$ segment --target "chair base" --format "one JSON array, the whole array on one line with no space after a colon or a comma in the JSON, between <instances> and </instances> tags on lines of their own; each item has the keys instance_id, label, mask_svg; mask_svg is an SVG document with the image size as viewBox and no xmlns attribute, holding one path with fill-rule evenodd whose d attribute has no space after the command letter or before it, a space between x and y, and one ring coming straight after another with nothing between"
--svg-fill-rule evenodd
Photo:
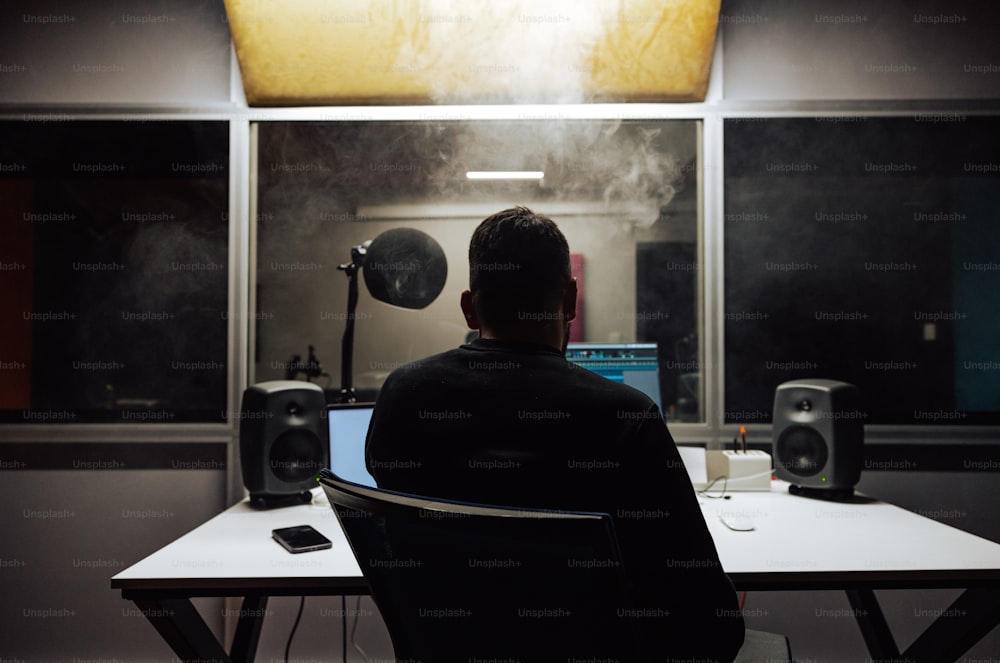
<instances>
[{"instance_id":1,"label":"chair base","mask_svg":"<svg viewBox=\"0 0 1000 663\"><path fill-rule=\"evenodd\" d=\"M789 642L786 636L757 630L747 629L745 633L745 641L733 663L779 663L786 662L791 663L791 655Z\"/></svg>"}]
</instances>

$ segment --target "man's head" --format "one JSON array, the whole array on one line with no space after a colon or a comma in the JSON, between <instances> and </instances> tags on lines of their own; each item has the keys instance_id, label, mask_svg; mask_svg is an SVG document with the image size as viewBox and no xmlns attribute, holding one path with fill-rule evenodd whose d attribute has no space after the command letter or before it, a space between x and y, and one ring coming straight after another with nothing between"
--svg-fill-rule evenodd
<instances>
[{"instance_id":1,"label":"man's head","mask_svg":"<svg viewBox=\"0 0 1000 663\"><path fill-rule=\"evenodd\" d=\"M565 336L570 321L575 317L576 286L571 271L568 242L553 221L524 207L515 207L497 213L484 220L474 231L469 247L470 289L463 294L462 305L471 329L480 329L481 333L514 339L530 339L540 334L550 337L553 329Z\"/></svg>"}]
</instances>

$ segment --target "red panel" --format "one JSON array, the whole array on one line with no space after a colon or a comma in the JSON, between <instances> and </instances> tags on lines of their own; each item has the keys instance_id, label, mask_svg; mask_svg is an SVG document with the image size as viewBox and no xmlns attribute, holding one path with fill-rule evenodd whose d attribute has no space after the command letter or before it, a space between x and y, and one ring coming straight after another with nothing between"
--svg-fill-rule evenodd
<instances>
[{"instance_id":1,"label":"red panel","mask_svg":"<svg viewBox=\"0 0 1000 663\"><path fill-rule=\"evenodd\" d=\"M25 319L24 313L33 311L34 233L34 221L26 220L25 213L33 210L31 187L25 180L13 180L0 181L0 243L0 409L28 409L31 405L31 380L32 322Z\"/></svg>"},{"instance_id":2,"label":"red panel","mask_svg":"<svg viewBox=\"0 0 1000 663\"><path fill-rule=\"evenodd\" d=\"M576 305L577 311L576 318L571 325L570 336L570 342L580 342L585 341L585 330L584 293L584 259L583 254L572 253L570 256L572 275L577 279L577 294Z\"/></svg>"}]
</instances>

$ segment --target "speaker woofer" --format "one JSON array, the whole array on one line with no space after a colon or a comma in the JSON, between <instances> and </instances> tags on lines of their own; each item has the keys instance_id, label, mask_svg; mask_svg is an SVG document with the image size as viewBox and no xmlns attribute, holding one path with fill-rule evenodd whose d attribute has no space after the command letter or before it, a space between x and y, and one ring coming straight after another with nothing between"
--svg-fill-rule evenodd
<instances>
[{"instance_id":1,"label":"speaker woofer","mask_svg":"<svg viewBox=\"0 0 1000 663\"><path fill-rule=\"evenodd\" d=\"M788 465L791 472L804 477L814 475L822 471L828 461L828 454L825 441L822 436L814 429L804 426L793 426L783 431L775 444L775 453L782 463Z\"/></svg>"},{"instance_id":2,"label":"speaker woofer","mask_svg":"<svg viewBox=\"0 0 1000 663\"><path fill-rule=\"evenodd\" d=\"M284 432L277 438L271 446L269 457L269 466L274 474L279 480L289 483L298 483L314 478L319 472L320 468L318 461L322 456L322 443L316 434L308 430L302 429L292 429Z\"/></svg>"}]
</instances>

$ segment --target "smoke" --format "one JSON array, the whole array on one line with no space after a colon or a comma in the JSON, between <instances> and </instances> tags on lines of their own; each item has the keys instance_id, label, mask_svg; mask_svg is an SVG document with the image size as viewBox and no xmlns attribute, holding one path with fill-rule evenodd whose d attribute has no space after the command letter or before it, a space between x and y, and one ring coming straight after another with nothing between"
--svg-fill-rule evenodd
<instances>
[{"instance_id":1,"label":"smoke","mask_svg":"<svg viewBox=\"0 0 1000 663\"><path fill-rule=\"evenodd\" d=\"M542 170L546 176L539 182L463 186L463 192L470 197L491 197L500 202L526 202L583 203L633 227L647 228L653 225L683 185L682 162L691 149L686 135L694 134L689 123L674 123L669 132L664 130L665 123L628 122L619 120L599 121L555 120L506 123L502 125L483 123L465 125L456 142L461 158L470 168L506 170ZM450 190L443 184L437 194L443 197L454 194L458 173L447 172L452 184Z\"/></svg>"},{"instance_id":2,"label":"smoke","mask_svg":"<svg viewBox=\"0 0 1000 663\"><path fill-rule=\"evenodd\" d=\"M696 157L694 122L676 121L529 119L512 120L327 123L270 123L260 126L260 188L258 195L262 246L280 238L281 244L270 258L289 261L309 250L309 245L333 223L365 222L358 210L374 205L415 204L430 210L434 204L470 203L496 206L497 210L516 204L579 204L633 228L651 228L685 185L684 170ZM543 170L543 180L517 181L472 181L465 178L468 170ZM369 239L362 227L354 241Z\"/></svg>"},{"instance_id":3,"label":"smoke","mask_svg":"<svg viewBox=\"0 0 1000 663\"><path fill-rule=\"evenodd\" d=\"M477 102L514 104L535 103L581 103L587 101L586 82L594 71L593 48L606 32L608 11L593 1L560 0L538 3L531 0L480 1L458 0L426 0L421 3L417 23L413 24L414 2L397 0L372 7L371 12L376 23L390 25L397 51L389 72L411 74L430 89L434 103Z\"/></svg>"}]
</instances>

